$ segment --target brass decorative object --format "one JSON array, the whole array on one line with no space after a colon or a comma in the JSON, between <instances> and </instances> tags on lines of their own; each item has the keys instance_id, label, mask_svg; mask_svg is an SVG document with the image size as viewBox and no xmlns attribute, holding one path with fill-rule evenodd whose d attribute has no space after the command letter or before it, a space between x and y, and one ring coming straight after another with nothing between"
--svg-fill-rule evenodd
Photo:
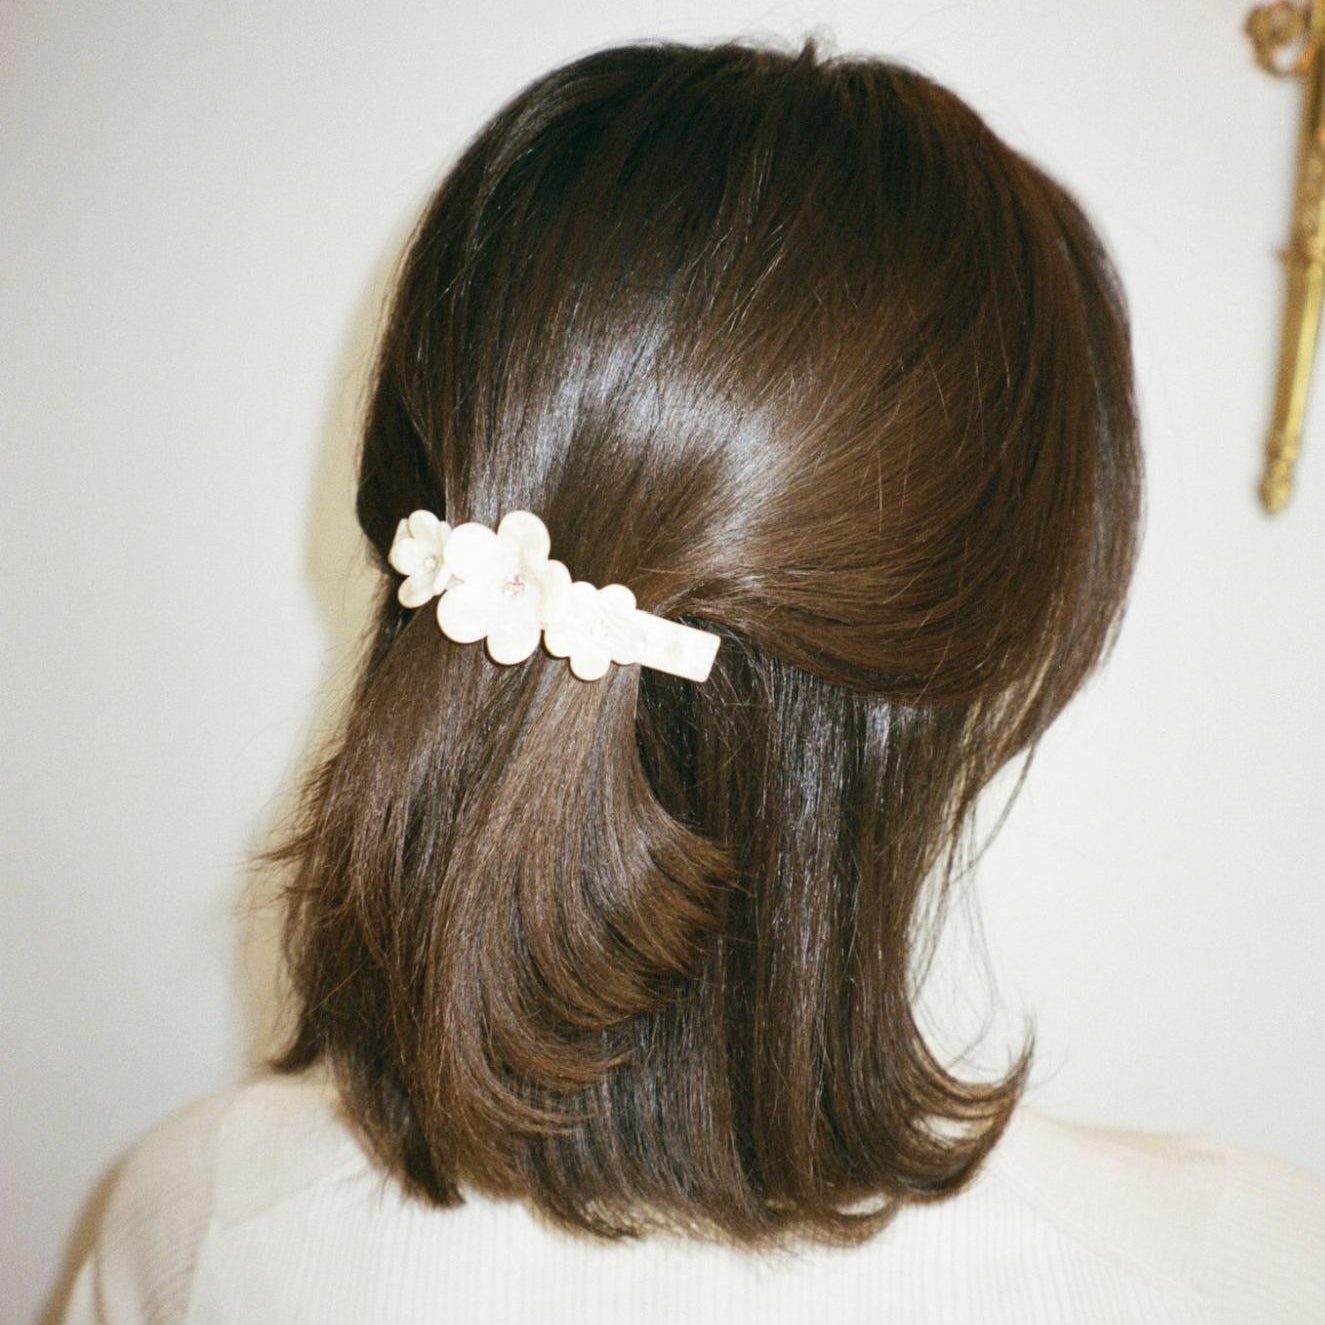
<instances>
[{"instance_id":1,"label":"brass decorative object","mask_svg":"<svg viewBox=\"0 0 1325 1325\"><path fill-rule=\"evenodd\" d=\"M1288 245L1279 253L1286 266L1287 283L1272 421L1266 444L1265 467L1259 490L1262 505L1271 515L1281 510L1289 499L1312 368L1325 274L1325 0L1306 0L1301 4L1278 0L1252 9L1245 24L1259 65L1274 76L1302 78L1304 87L1298 146L1295 202Z\"/></svg>"}]
</instances>

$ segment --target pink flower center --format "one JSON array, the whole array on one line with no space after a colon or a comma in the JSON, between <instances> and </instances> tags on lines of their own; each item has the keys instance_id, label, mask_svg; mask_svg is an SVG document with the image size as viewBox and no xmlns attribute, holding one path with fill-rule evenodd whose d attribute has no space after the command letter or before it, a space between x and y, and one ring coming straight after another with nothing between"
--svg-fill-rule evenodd
<instances>
[{"instance_id":1,"label":"pink flower center","mask_svg":"<svg viewBox=\"0 0 1325 1325\"><path fill-rule=\"evenodd\" d=\"M522 594L527 586L518 572L506 579L501 588L502 595L508 599L517 597Z\"/></svg>"}]
</instances>

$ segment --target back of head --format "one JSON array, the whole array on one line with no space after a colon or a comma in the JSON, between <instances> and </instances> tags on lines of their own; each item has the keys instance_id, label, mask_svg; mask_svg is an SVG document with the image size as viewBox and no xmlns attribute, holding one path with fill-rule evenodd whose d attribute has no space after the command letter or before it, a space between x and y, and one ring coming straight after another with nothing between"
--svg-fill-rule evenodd
<instances>
[{"instance_id":1,"label":"back of head","mask_svg":"<svg viewBox=\"0 0 1325 1325\"><path fill-rule=\"evenodd\" d=\"M1028 751L1111 645L1135 554L1141 483L1125 303L1103 246L1070 194L1000 140L957 96L916 72L875 58L822 56L811 40L797 54L748 45L637 44L593 53L534 81L489 121L439 187L404 258L376 368L359 469L358 519L384 573L377 617L343 729L307 778L297 823L264 858L291 866L286 940L299 1024L278 1066L328 1062L373 1152L419 1195L453 1205L462 1185L527 1199L563 1225L611 1237L666 1225L752 1247L799 1235L851 1242L880 1229L901 1202L942 1198L970 1180L1016 1106L1030 1063L1030 1042L1001 1081L960 1081L931 1052L914 1021L914 963L930 896L942 896L978 793L1009 759ZM509 668L441 636L431 613L403 609L386 556L399 520L417 508L491 525L512 508L537 512L576 578L630 586L641 608L721 635L711 676L701 685L632 664L588 684L541 651Z\"/></svg>"}]
</instances>

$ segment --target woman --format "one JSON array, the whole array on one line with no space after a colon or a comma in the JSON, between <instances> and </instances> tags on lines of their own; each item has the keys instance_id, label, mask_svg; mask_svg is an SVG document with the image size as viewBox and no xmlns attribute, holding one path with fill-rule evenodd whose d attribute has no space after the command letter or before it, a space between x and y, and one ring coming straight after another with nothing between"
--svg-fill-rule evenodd
<instances>
[{"instance_id":1,"label":"woman","mask_svg":"<svg viewBox=\"0 0 1325 1325\"><path fill-rule=\"evenodd\" d=\"M1325 1317L1323 1185L1273 1161L1199 1140L1069 1127L1022 1106L1032 1042L996 1082L961 1080L935 1058L914 1021L915 974L984 786L1037 741L1112 645L1135 556L1142 484L1125 302L1104 247L1073 198L931 79L879 59L822 56L810 40L794 55L751 45L638 44L593 53L535 81L490 120L440 187L409 245L380 349L359 464L358 519L384 573L376 621L343 729L312 771L290 833L261 859L288 867L286 944L298 1022L271 1075L192 1106L133 1150L70 1306L69 1321L797 1320L1012 1321L1302 1321Z\"/></svg>"}]
</instances>

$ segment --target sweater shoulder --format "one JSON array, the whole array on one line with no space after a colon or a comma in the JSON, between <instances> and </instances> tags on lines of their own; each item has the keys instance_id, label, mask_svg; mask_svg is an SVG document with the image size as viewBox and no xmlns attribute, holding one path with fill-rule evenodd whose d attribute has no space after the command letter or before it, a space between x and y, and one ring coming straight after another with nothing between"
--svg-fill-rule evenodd
<instances>
[{"instance_id":1,"label":"sweater shoulder","mask_svg":"<svg viewBox=\"0 0 1325 1325\"><path fill-rule=\"evenodd\" d=\"M363 1157L344 1123L334 1089L320 1072L292 1076L264 1075L196 1100L160 1121L136 1141L127 1152L115 1188L121 1205L132 1208L206 1207L207 1218L224 1224L249 1216Z\"/></svg>"},{"instance_id":2,"label":"sweater shoulder","mask_svg":"<svg viewBox=\"0 0 1325 1325\"><path fill-rule=\"evenodd\" d=\"M1203 1287L1210 1301L1212 1325L1240 1325L1244 1322L1271 1320L1296 1325L1325 1321L1325 1180L1274 1158L1246 1149L1224 1148L1225 1184L1211 1221L1202 1268Z\"/></svg>"},{"instance_id":3,"label":"sweater shoulder","mask_svg":"<svg viewBox=\"0 0 1325 1325\"><path fill-rule=\"evenodd\" d=\"M64 1316L65 1325L119 1325L120 1321L153 1325L175 1325L184 1319L197 1258L213 1205L215 1171L222 1125L240 1088L231 1088L192 1102L160 1120L132 1144L117 1165L91 1250L80 1266Z\"/></svg>"},{"instance_id":4,"label":"sweater shoulder","mask_svg":"<svg viewBox=\"0 0 1325 1325\"><path fill-rule=\"evenodd\" d=\"M161 1119L129 1147L116 1171L93 1247L76 1280L65 1321L141 1321L167 1325L184 1320L201 1248L210 1227L247 1218L363 1158L340 1119L328 1084L317 1074L293 1077L265 1076L202 1097Z\"/></svg>"},{"instance_id":5,"label":"sweater shoulder","mask_svg":"<svg viewBox=\"0 0 1325 1325\"><path fill-rule=\"evenodd\" d=\"M1181 1291L1213 1325L1272 1320L1292 1323L1325 1320L1325 1180L1252 1150L1224 1143L1203 1134L1133 1130L1068 1122L1023 1106L1005 1141L991 1155L990 1169L1065 1236L1147 1279Z\"/></svg>"},{"instance_id":6,"label":"sweater shoulder","mask_svg":"<svg viewBox=\"0 0 1325 1325\"><path fill-rule=\"evenodd\" d=\"M266 1075L234 1091L223 1115L215 1149L217 1165L214 1187L213 1219L222 1226L245 1220L320 1183L371 1166L347 1122L339 1096L329 1075L318 1067L296 1076Z\"/></svg>"}]
</instances>

